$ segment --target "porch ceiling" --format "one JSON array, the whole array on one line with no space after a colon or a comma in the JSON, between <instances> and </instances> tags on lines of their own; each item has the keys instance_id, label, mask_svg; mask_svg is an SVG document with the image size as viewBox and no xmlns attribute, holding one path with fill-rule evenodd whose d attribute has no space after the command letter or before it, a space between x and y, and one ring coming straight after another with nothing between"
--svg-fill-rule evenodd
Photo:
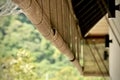
<instances>
[{"instance_id":1,"label":"porch ceiling","mask_svg":"<svg viewBox=\"0 0 120 80\"><path fill-rule=\"evenodd\" d=\"M90 37L102 37L103 35L103 37L108 34L108 32L109 24L107 23L106 16L105 16L97 22L90 30L85 36Z\"/></svg>"}]
</instances>

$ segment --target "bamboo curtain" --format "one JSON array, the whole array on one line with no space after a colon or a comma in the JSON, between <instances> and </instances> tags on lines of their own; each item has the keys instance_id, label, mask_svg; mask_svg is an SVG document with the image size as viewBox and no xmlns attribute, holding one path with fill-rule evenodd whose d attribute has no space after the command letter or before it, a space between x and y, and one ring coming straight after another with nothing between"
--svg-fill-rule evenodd
<instances>
[{"instance_id":1,"label":"bamboo curtain","mask_svg":"<svg viewBox=\"0 0 120 80\"><path fill-rule=\"evenodd\" d=\"M79 62L80 54L80 41L81 37L79 28L77 22L76 17L74 15L73 10L72 12L71 0L11 0L14 2L23 10L25 14L29 19L46 39L50 40L62 53L68 57L73 64L74 64L81 74L82 74L82 70L81 66Z\"/></svg>"}]
</instances>

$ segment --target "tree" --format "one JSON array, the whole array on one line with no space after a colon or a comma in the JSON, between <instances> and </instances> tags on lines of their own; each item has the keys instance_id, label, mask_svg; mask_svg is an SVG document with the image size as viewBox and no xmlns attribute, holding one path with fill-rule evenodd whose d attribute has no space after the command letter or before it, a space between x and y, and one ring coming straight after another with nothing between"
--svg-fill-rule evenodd
<instances>
[{"instance_id":1,"label":"tree","mask_svg":"<svg viewBox=\"0 0 120 80\"><path fill-rule=\"evenodd\" d=\"M34 58L30 55L30 53L24 50L20 50L17 54L16 57L10 56L12 57L0 58L0 66L1 64L0 71L0 79L3 80L35 80L39 79L39 78L35 71L36 67L33 63Z\"/></svg>"}]
</instances>

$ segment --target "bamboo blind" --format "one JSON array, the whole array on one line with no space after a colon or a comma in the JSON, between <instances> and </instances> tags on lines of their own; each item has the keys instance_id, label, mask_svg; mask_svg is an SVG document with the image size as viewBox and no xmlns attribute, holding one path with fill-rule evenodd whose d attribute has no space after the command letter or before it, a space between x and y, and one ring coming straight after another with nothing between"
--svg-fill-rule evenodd
<instances>
[{"instance_id":1,"label":"bamboo blind","mask_svg":"<svg viewBox=\"0 0 120 80\"><path fill-rule=\"evenodd\" d=\"M25 14L42 34L45 38L51 41L63 54L67 56L76 67L82 75L82 70L81 66L79 62L80 54L80 43L81 37L80 32L75 15L73 13L72 9L71 0L14 0L12 1L19 5L19 7L23 10Z\"/></svg>"}]
</instances>

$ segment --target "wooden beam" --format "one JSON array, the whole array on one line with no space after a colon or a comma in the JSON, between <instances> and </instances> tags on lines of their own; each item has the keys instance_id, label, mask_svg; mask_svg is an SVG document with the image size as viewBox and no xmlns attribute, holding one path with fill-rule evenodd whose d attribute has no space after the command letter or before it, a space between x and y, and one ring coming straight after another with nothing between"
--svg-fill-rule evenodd
<instances>
[{"instance_id":1,"label":"wooden beam","mask_svg":"<svg viewBox=\"0 0 120 80\"><path fill-rule=\"evenodd\" d=\"M103 73L97 72L83 72L83 75L86 76L104 76L109 77L109 74L105 73L101 74Z\"/></svg>"}]
</instances>

